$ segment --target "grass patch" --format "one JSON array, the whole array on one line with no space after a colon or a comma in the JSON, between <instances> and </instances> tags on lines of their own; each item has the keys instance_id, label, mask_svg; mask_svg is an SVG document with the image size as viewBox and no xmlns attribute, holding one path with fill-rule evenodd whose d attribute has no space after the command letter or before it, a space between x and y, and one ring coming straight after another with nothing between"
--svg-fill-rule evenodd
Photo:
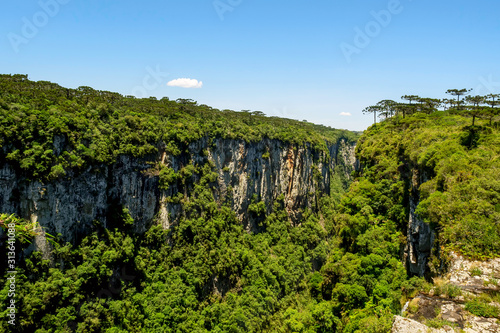
<instances>
[{"instance_id":1,"label":"grass patch","mask_svg":"<svg viewBox=\"0 0 500 333\"><path fill-rule=\"evenodd\" d=\"M454 298L461 295L462 293L461 289L459 287L449 283L446 279L440 278L438 277L433 279L434 284L433 293L435 296L439 296L444 295L449 298Z\"/></svg>"},{"instance_id":2,"label":"grass patch","mask_svg":"<svg viewBox=\"0 0 500 333\"><path fill-rule=\"evenodd\" d=\"M408 312L412 314L413 314L417 313L419 306L419 298L413 298L415 299L411 300L408 306Z\"/></svg>"},{"instance_id":3,"label":"grass patch","mask_svg":"<svg viewBox=\"0 0 500 333\"><path fill-rule=\"evenodd\" d=\"M439 329L443 328L444 326L457 327L457 324L446 320L440 319L434 318L436 319L429 319L424 322L425 325L432 328Z\"/></svg>"},{"instance_id":4,"label":"grass patch","mask_svg":"<svg viewBox=\"0 0 500 333\"><path fill-rule=\"evenodd\" d=\"M477 267L473 267L472 269L471 267L470 273L471 277L481 276L483 274L481 270Z\"/></svg>"},{"instance_id":5,"label":"grass patch","mask_svg":"<svg viewBox=\"0 0 500 333\"><path fill-rule=\"evenodd\" d=\"M468 311L473 314L477 316L491 318L499 318L500 313L500 309L498 307L491 305L483 303L477 300L472 300L474 301L467 302L465 308Z\"/></svg>"}]
</instances>

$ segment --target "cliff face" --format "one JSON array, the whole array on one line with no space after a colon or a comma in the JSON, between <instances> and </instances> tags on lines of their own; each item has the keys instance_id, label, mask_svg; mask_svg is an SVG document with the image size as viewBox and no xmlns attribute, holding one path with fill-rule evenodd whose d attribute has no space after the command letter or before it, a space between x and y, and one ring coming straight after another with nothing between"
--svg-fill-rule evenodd
<instances>
[{"instance_id":1,"label":"cliff face","mask_svg":"<svg viewBox=\"0 0 500 333\"><path fill-rule=\"evenodd\" d=\"M407 232L407 243L405 249L404 259L406 260L408 271L419 276L423 276L428 270L428 261L432 251L436 237L435 232L431 229L430 225L421 220L415 212L416 208L419 203L420 195L418 189L420 185L428 180L426 174L422 171L415 167L411 169L410 176L409 217Z\"/></svg>"},{"instance_id":2,"label":"cliff face","mask_svg":"<svg viewBox=\"0 0 500 333\"><path fill-rule=\"evenodd\" d=\"M292 223L298 223L305 208L315 210L317 199L316 193L329 193L334 169L343 173L347 179L357 165L354 153L354 143L342 138L329 147L330 156L307 145L297 146L277 140L265 139L259 142L251 143L238 140L212 139L205 138L189 144L188 151L177 156L169 155L162 144L158 145L158 155L142 158L121 155L112 165L94 165L77 174L68 173L67 177L45 184L36 181L30 182L23 178L22 174L7 163L0 164L0 212L11 213L38 223L47 233L60 234L65 241L74 242L92 229L93 221L99 220L106 227L113 208L122 207L127 208L135 222L134 227L137 232L144 232L156 217L165 229L176 223L182 215L182 206L165 199L176 194L181 188L174 184L166 190L160 190L158 173L151 172L153 163L161 163L177 171L189 163L205 163L211 161L218 176L211 189L218 203L229 200L232 208L248 230L257 228L248 213L248 207L254 195L261 201L265 202L268 212L277 196L284 195L285 207ZM43 247L43 237L37 240L39 247ZM53 147L61 151L63 147ZM62 141L55 145L64 145Z\"/></svg>"}]
</instances>

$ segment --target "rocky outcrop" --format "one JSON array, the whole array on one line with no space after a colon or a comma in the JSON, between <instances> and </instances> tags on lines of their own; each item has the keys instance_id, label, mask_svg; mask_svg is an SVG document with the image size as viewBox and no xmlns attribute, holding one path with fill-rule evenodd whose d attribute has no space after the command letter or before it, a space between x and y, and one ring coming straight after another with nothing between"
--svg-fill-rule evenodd
<instances>
[{"instance_id":1,"label":"rocky outcrop","mask_svg":"<svg viewBox=\"0 0 500 333\"><path fill-rule=\"evenodd\" d=\"M267 139L253 143L237 140L204 138L190 144L186 151L177 156L169 155L163 144L158 144L158 154L142 158L121 155L112 165L93 165L78 173L69 172L66 177L47 183L25 180L21 172L8 163L0 163L0 212L16 214L39 224L47 233L60 234L65 241L75 242L92 229L93 222L97 220L106 227L110 221L110 217L119 207L127 208L135 222L134 227L137 232L144 232L156 217L166 229L177 222L182 214L182 207L165 199L178 193L180 187L172 186L167 190L160 190L158 173L152 172L152 165L161 163L178 171L188 164L201 164L211 161L218 176L212 187L214 196L218 202L230 200L232 208L248 230L256 228L248 214L248 207L254 195L270 210L275 199L282 195L291 223L299 223L303 209L315 210L317 201L317 193L329 193L334 168L343 173L345 178L349 178L357 163L354 153L355 143L342 138L329 147L329 153L314 149L308 144L298 145ZM65 145L64 140L58 140L58 145ZM63 151L63 147L55 147L55 150Z\"/></svg>"},{"instance_id":2,"label":"rocky outcrop","mask_svg":"<svg viewBox=\"0 0 500 333\"><path fill-rule=\"evenodd\" d=\"M413 320L399 316L395 316L395 318L392 329L391 333L423 333L434 332L431 328L414 320Z\"/></svg>"},{"instance_id":3,"label":"rocky outcrop","mask_svg":"<svg viewBox=\"0 0 500 333\"><path fill-rule=\"evenodd\" d=\"M434 279L434 286L427 294L420 294L407 303L402 314L407 317L395 316L392 332L396 333L411 332L463 332L473 333L488 332L500 332L500 321L493 317L480 317L466 310L468 302L476 302L485 306L500 307L493 297L499 293L500 265L500 258L492 259L485 261L476 261L467 259L455 253L451 253L448 272L445 277Z\"/></svg>"},{"instance_id":4,"label":"rocky outcrop","mask_svg":"<svg viewBox=\"0 0 500 333\"><path fill-rule=\"evenodd\" d=\"M500 258L490 259L486 261L476 261L464 258L456 253L451 253L451 258L449 268L449 282L465 290L467 290L476 294L489 290L499 291L498 282L500 279Z\"/></svg>"},{"instance_id":5,"label":"rocky outcrop","mask_svg":"<svg viewBox=\"0 0 500 333\"><path fill-rule=\"evenodd\" d=\"M420 276L424 276L424 275L428 269L427 264L433 248L436 236L435 232L431 229L430 225L421 220L415 212L416 208L419 203L419 186L428 180L426 174L417 168L412 168L409 174L410 178L409 213L409 218L407 230L407 243L404 252L404 261L406 262L408 271L412 274Z\"/></svg>"},{"instance_id":6,"label":"rocky outcrop","mask_svg":"<svg viewBox=\"0 0 500 333\"><path fill-rule=\"evenodd\" d=\"M407 243L405 251L407 266L410 273L423 277L427 269L427 262L432 250L435 238L435 233L428 224L424 222L415 214L415 210L418 204L414 199L410 197L409 206L409 219L407 233Z\"/></svg>"},{"instance_id":7,"label":"rocky outcrop","mask_svg":"<svg viewBox=\"0 0 500 333\"><path fill-rule=\"evenodd\" d=\"M420 296L415 299L415 303L418 308L418 312L409 317L395 316L392 329L392 333L420 332L424 333L431 332L436 333L446 332L489 333L495 333L500 331L500 326L497 318L488 318L476 316L465 310L465 305L457 302L435 297L430 297Z\"/></svg>"}]
</instances>

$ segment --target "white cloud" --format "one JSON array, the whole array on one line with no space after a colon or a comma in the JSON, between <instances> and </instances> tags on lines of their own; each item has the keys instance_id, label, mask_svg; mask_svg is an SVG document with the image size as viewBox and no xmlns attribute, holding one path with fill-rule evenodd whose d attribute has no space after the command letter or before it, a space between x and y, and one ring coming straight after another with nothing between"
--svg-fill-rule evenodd
<instances>
[{"instance_id":1,"label":"white cloud","mask_svg":"<svg viewBox=\"0 0 500 333\"><path fill-rule=\"evenodd\" d=\"M352 114L348 112L342 112L341 111L340 116L351 116Z\"/></svg>"},{"instance_id":2,"label":"white cloud","mask_svg":"<svg viewBox=\"0 0 500 333\"><path fill-rule=\"evenodd\" d=\"M176 87L189 88L200 88L203 86L203 82L195 79L183 78L178 78L167 83L168 86Z\"/></svg>"}]
</instances>

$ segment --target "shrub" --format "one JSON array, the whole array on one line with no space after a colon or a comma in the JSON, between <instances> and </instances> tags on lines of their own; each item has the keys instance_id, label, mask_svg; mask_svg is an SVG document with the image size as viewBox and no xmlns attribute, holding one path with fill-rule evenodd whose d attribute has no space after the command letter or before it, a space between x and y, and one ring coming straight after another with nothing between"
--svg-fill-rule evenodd
<instances>
[{"instance_id":1,"label":"shrub","mask_svg":"<svg viewBox=\"0 0 500 333\"><path fill-rule=\"evenodd\" d=\"M66 171L65 171L63 166L59 164L57 164L51 168L51 173L50 171L49 178L52 179L56 179L62 177L63 177L66 175Z\"/></svg>"},{"instance_id":2,"label":"shrub","mask_svg":"<svg viewBox=\"0 0 500 333\"><path fill-rule=\"evenodd\" d=\"M178 176L172 168L171 168L166 167L162 168L159 174L159 178L160 188L166 190L168 189L170 185L174 183L177 180Z\"/></svg>"},{"instance_id":3,"label":"shrub","mask_svg":"<svg viewBox=\"0 0 500 333\"><path fill-rule=\"evenodd\" d=\"M461 295L462 293L461 289L457 286L452 284L447 284L444 289L444 292L447 297L452 298L456 297Z\"/></svg>"}]
</instances>

